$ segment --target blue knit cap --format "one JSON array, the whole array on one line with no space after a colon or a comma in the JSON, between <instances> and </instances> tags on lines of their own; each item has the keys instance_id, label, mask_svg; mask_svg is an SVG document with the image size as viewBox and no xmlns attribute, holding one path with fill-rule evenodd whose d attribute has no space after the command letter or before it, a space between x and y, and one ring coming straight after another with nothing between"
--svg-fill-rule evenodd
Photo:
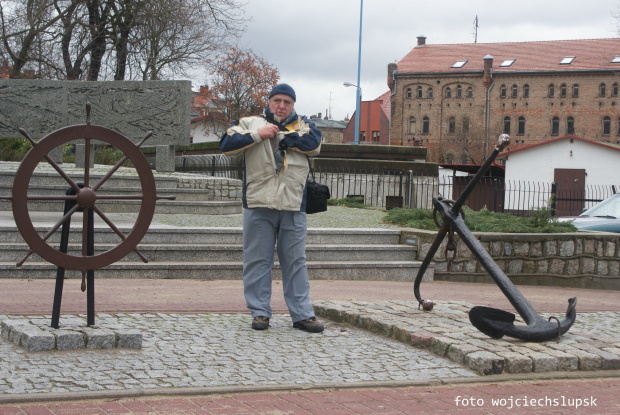
<instances>
[{"instance_id":1,"label":"blue knit cap","mask_svg":"<svg viewBox=\"0 0 620 415\"><path fill-rule=\"evenodd\" d=\"M287 84L283 83L275 86L271 91L269 95L269 100L273 96L277 94L283 94L289 96L294 99L292 100L296 102L296 95L294 89L290 86Z\"/></svg>"}]
</instances>

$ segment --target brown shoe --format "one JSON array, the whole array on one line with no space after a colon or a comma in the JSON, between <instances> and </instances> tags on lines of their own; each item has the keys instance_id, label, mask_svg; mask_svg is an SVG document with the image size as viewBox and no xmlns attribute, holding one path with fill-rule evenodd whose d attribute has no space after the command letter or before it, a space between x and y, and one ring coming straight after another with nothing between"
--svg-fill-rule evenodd
<instances>
[{"instance_id":1,"label":"brown shoe","mask_svg":"<svg viewBox=\"0 0 620 415\"><path fill-rule=\"evenodd\" d=\"M252 329L257 330L264 330L269 328L269 318L262 316L258 316L253 318L252 323Z\"/></svg>"},{"instance_id":2,"label":"brown shoe","mask_svg":"<svg viewBox=\"0 0 620 415\"><path fill-rule=\"evenodd\" d=\"M315 317L312 317L307 319L299 321L293 323L293 327L314 333L321 333L324 329L324 325L319 322Z\"/></svg>"}]
</instances>

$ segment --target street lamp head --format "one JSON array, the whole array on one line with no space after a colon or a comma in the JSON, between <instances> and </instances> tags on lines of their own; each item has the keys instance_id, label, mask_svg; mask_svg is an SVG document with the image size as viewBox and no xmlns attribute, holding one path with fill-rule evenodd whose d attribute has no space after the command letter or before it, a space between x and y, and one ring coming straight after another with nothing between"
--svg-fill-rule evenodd
<instances>
[{"instance_id":1,"label":"street lamp head","mask_svg":"<svg viewBox=\"0 0 620 415\"><path fill-rule=\"evenodd\" d=\"M355 85L349 82L345 82L342 84L346 87L357 87L357 85Z\"/></svg>"}]
</instances>

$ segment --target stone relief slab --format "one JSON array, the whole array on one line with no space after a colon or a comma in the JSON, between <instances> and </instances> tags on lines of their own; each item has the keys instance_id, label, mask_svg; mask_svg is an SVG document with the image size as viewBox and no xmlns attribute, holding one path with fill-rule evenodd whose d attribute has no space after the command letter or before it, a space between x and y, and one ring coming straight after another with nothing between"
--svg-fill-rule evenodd
<instances>
[{"instance_id":1,"label":"stone relief slab","mask_svg":"<svg viewBox=\"0 0 620 415\"><path fill-rule=\"evenodd\" d=\"M191 81L112 81L100 82L33 80L0 80L0 137L21 137L17 129L24 128L32 138L40 138L60 128L77 124L83 124L86 120L85 102L91 102L91 122L117 131L135 142L141 140L147 131L153 131L153 137L148 140L147 145L180 145L189 144L190 136Z\"/></svg>"}]
</instances>

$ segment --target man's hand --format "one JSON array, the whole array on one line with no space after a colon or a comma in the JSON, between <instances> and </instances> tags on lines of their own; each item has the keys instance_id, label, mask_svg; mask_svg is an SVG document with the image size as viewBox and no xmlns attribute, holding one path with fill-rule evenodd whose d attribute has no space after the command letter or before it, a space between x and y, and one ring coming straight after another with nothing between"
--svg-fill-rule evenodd
<instances>
[{"instance_id":1,"label":"man's hand","mask_svg":"<svg viewBox=\"0 0 620 415\"><path fill-rule=\"evenodd\" d=\"M261 127L259 127L258 132L261 139L268 139L275 136L279 131L279 127L273 124L269 124Z\"/></svg>"}]
</instances>

